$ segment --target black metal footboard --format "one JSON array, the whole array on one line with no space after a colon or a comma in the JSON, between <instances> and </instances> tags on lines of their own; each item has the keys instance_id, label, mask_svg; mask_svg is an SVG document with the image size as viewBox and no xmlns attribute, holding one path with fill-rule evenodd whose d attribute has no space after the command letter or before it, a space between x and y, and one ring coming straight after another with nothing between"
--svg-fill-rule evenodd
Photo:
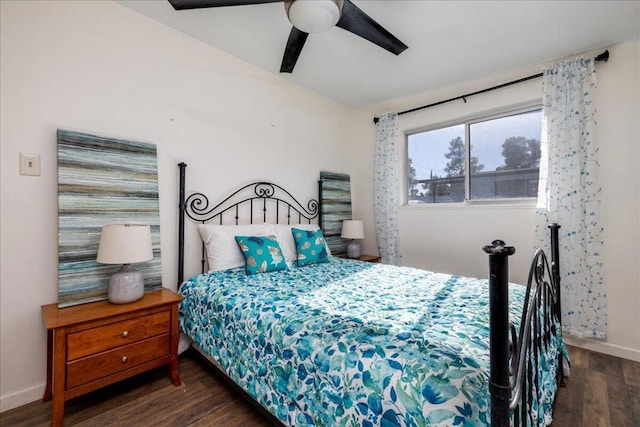
<instances>
[{"instance_id":1,"label":"black metal footboard","mask_svg":"<svg viewBox=\"0 0 640 427\"><path fill-rule=\"evenodd\" d=\"M543 403L538 400L543 393L543 364L542 355L546 353L554 337L561 334L559 255L558 244L558 225L553 223L550 227L552 260L550 265L544 252L540 248L536 251L531 265L519 331L509 322L508 257L514 253L516 249L498 240L482 249L489 254L490 266L490 366L491 425L500 427L509 425L513 412L513 426L539 425L544 423L531 408ZM563 373L562 355L559 354L557 375L554 380L561 384Z\"/></svg>"}]
</instances>

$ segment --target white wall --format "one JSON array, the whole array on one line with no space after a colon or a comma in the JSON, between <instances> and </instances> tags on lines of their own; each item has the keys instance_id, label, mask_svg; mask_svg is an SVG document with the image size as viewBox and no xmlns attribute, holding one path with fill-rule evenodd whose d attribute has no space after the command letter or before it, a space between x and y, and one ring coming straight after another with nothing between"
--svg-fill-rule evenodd
<instances>
[{"instance_id":1,"label":"white wall","mask_svg":"<svg viewBox=\"0 0 640 427\"><path fill-rule=\"evenodd\" d=\"M600 157L603 194L601 215L604 228L605 250L604 257L609 319L608 338L602 341L567 338L571 343L599 351L640 361L640 244L640 41L611 47L609 63L599 63L597 67L598 93L597 97L598 119L597 138L600 142ZM534 206L493 205L469 206L402 206L399 213L402 261L407 265L456 274L487 277L488 260L481 250L482 245L499 238L516 247L516 254L510 258L511 280L525 284L530 257L534 251ZM473 115L479 112L535 100L541 97L541 83L540 79L466 99L467 103L459 101L414 113L400 116L399 127L405 131ZM396 99L374 107L371 112L399 111L457 96L540 72L543 66L536 66L409 97ZM404 138L397 142L404 151Z\"/></svg>"},{"instance_id":2,"label":"white wall","mask_svg":"<svg viewBox=\"0 0 640 427\"><path fill-rule=\"evenodd\" d=\"M155 143L158 150L162 243L163 285L175 290L177 269L176 252L178 161L188 163L187 189L205 191L213 201L240 184L262 178L282 184L298 197L315 197L320 169L351 174L354 193L371 181L371 160L360 157L360 142L349 122L357 114L334 102L205 45L112 2L1 2L1 154L0 397L3 410L40 398L45 385L46 337L39 306L57 301L57 128ZM42 159L42 176L19 176L18 152L39 153ZM188 264L187 274L196 273L199 263L195 258ZM360 204L354 207L356 216L371 216ZM354 194L356 204L368 197Z\"/></svg>"}]
</instances>

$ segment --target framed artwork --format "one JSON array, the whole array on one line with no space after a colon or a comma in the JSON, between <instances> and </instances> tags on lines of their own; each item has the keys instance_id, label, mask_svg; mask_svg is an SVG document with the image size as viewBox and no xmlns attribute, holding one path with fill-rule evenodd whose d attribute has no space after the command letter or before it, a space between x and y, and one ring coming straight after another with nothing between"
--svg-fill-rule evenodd
<instances>
[{"instance_id":1,"label":"framed artwork","mask_svg":"<svg viewBox=\"0 0 640 427\"><path fill-rule=\"evenodd\" d=\"M152 144L115 139L62 130L57 131L58 163L58 230L59 234L58 293L58 306L63 307L100 300L107 298L107 288L110 276L119 269L120 265L99 264L95 261L103 225L131 223L150 225L154 258L148 262L136 264L136 268L144 274L145 292L161 288L161 270L159 198L156 145Z\"/></svg>"},{"instance_id":2,"label":"framed artwork","mask_svg":"<svg viewBox=\"0 0 640 427\"><path fill-rule=\"evenodd\" d=\"M350 175L320 171L320 177L322 188L321 200L322 212L322 222L321 227L328 245L332 254L337 255L346 254L346 250L347 242L341 238L342 226L342 221L352 219L352 212L350 186Z\"/></svg>"}]
</instances>

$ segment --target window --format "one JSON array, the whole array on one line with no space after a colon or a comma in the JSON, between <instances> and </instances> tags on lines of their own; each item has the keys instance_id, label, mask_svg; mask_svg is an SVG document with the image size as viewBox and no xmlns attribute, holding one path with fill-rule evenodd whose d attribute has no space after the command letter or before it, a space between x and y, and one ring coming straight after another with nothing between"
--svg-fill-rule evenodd
<instances>
[{"instance_id":1,"label":"window","mask_svg":"<svg viewBox=\"0 0 640 427\"><path fill-rule=\"evenodd\" d=\"M512 111L498 116L484 117L445 127L441 127L407 135L407 200L409 204L434 203L458 203L471 200L515 199L536 197L539 169L542 116L541 109L531 109Z\"/></svg>"}]
</instances>

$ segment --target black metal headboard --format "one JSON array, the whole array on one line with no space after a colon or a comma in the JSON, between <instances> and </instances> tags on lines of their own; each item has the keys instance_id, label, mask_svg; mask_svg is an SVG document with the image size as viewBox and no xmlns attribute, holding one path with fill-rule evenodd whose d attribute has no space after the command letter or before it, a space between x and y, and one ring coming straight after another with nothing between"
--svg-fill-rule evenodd
<instances>
[{"instance_id":1,"label":"black metal headboard","mask_svg":"<svg viewBox=\"0 0 640 427\"><path fill-rule=\"evenodd\" d=\"M216 220L223 225L223 217L228 218L231 214L234 224L239 225L240 215L245 212L240 208L247 205L249 215L243 219L253 225L255 216L260 216L259 220L266 223L268 218L273 219L273 223L280 223L280 219L286 220L286 224L312 223L315 218L321 224L322 211L318 200L322 200L322 180L318 181L319 199L310 199L306 207L282 187L274 183L264 181L260 181L245 185L231 193L219 203L210 207L208 198L202 193L193 193L186 197L185 188L186 164L182 162L178 164L180 172L179 203L178 256L178 289L184 279L184 238L185 216L196 222L204 224ZM201 261L203 272L205 263L205 250L203 243ZM262 212L254 216L254 205Z\"/></svg>"}]
</instances>

